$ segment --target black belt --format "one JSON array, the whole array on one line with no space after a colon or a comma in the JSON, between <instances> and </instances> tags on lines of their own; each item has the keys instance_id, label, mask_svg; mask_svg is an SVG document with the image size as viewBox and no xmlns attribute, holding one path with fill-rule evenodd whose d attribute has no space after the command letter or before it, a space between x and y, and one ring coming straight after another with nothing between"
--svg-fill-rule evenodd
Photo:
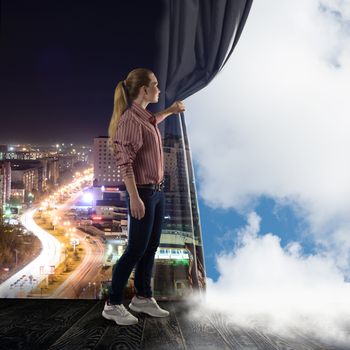
<instances>
[{"instance_id":1,"label":"black belt","mask_svg":"<svg viewBox=\"0 0 350 350\"><path fill-rule=\"evenodd\" d=\"M164 181L161 182L157 184L145 184L137 185L137 188L141 188L150 189L158 191L162 191L164 188Z\"/></svg>"}]
</instances>

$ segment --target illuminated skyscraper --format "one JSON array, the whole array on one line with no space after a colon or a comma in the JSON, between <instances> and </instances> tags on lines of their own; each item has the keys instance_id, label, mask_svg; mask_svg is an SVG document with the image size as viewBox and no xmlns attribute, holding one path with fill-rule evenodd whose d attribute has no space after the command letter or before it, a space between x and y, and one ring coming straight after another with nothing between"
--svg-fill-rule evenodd
<instances>
[{"instance_id":1,"label":"illuminated skyscraper","mask_svg":"<svg viewBox=\"0 0 350 350\"><path fill-rule=\"evenodd\" d=\"M95 185L102 186L116 186L121 185L122 181L119 168L117 167L115 158L108 144L109 136L100 136L95 138L94 137L93 155L94 173L94 177Z\"/></svg>"},{"instance_id":2,"label":"illuminated skyscraper","mask_svg":"<svg viewBox=\"0 0 350 350\"><path fill-rule=\"evenodd\" d=\"M166 208L165 217L160 245L156 254L155 272L153 283L155 297L167 299L176 299L185 296L195 289L205 290L205 269L201 230L199 218L199 212L191 156L184 119L184 115L167 118L164 123L160 124L160 128L163 135L163 140L165 167L165 186Z\"/></svg>"},{"instance_id":3,"label":"illuminated skyscraper","mask_svg":"<svg viewBox=\"0 0 350 350\"><path fill-rule=\"evenodd\" d=\"M0 214L3 208L3 207L9 199L11 194L11 169L10 162L6 161L0 161Z\"/></svg>"}]
</instances>

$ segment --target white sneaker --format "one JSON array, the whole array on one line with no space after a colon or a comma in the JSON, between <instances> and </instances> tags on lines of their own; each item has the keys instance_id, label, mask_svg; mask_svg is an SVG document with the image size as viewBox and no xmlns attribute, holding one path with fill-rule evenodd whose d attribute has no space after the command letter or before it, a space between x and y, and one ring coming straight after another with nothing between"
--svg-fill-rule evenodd
<instances>
[{"instance_id":1,"label":"white sneaker","mask_svg":"<svg viewBox=\"0 0 350 350\"><path fill-rule=\"evenodd\" d=\"M169 315L168 311L161 308L159 306L156 301L153 297L149 298L139 298L136 296L134 296L131 301L132 302L128 305L130 309L136 312L142 312L154 317L165 317Z\"/></svg>"},{"instance_id":2,"label":"white sneaker","mask_svg":"<svg viewBox=\"0 0 350 350\"><path fill-rule=\"evenodd\" d=\"M134 316L125 308L123 304L117 305L108 304L106 301L104 307L102 314L103 317L109 320L113 320L114 321L119 325L128 325L137 324L139 319Z\"/></svg>"}]
</instances>

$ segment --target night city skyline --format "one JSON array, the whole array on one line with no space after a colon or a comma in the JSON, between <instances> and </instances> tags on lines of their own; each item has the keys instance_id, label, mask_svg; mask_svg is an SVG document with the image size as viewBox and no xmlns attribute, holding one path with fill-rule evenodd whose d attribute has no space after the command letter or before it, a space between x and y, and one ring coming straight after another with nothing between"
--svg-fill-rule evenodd
<instances>
[{"instance_id":1,"label":"night city skyline","mask_svg":"<svg viewBox=\"0 0 350 350\"><path fill-rule=\"evenodd\" d=\"M92 3L37 3L26 8L15 3L5 3L2 9L1 74L0 96L1 100L0 114L3 127L0 132L1 207L5 234L1 238L6 239L8 235L23 237L15 245L5 241L0 243L1 256L0 297L103 298L111 281L112 268L126 247L128 239L128 221L126 211L125 186L119 174L114 154L109 149L107 132L114 101L114 88L119 81L125 79L128 72L137 67L148 67L156 73L168 41L163 39L163 49L157 48L161 36L157 30L161 24L162 1L155 3L157 10L135 1L130 4L96 8ZM165 149L164 191L167 195L162 233L154 265L155 275L152 281L155 296L162 299L183 297L195 289L205 290L205 268L202 239L192 164L183 117L175 115L160 125ZM172 79L164 80L167 62L162 63L163 76L159 75L160 89ZM165 109L163 96L157 106L147 106L150 110ZM130 275L127 287L128 293L132 293L134 276ZM30 244L34 248L32 257L24 247Z\"/></svg>"}]
</instances>

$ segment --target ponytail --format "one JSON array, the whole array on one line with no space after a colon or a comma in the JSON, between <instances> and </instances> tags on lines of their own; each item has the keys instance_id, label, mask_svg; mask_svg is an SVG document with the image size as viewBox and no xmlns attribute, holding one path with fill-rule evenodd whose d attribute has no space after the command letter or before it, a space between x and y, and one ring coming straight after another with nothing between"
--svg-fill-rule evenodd
<instances>
[{"instance_id":1,"label":"ponytail","mask_svg":"<svg viewBox=\"0 0 350 350\"><path fill-rule=\"evenodd\" d=\"M117 85L115 90L114 99L114 107L112 116L110 122L108 132L109 137L111 142L113 143L114 141L118 123L121 116L128 107L128 100L123 81L120 81Z\"/></svg>"}]
</instances>

